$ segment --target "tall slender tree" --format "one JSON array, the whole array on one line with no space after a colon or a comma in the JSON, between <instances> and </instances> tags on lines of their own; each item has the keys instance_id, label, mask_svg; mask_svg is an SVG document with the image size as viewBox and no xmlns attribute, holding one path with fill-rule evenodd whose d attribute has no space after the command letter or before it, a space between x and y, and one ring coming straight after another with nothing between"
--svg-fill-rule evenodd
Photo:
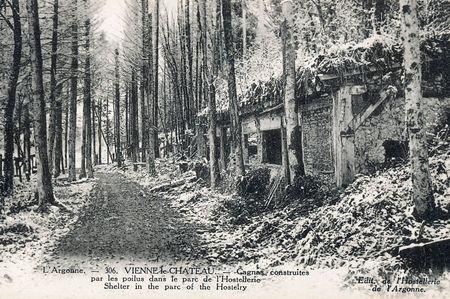
<instances>
[{"instance_id":1,"label":"tall slender tree","mask_svg":"<svg viewBox=\"0 0 450 299\"><path fill-rule=\"evenodd\" d=\"M62 137L62 100L60 96L61 92L59 92L59 95L56 100L55 109L55 135L54 158L54 176L55 178L59 176L63 167L63 163L62 156L63 158ZM63 88L61 86L59 90Z\"/></svg>"},{"instance_id":2,"label":"tall slender tree","mask_svg":"<svg viewBox=\"0 0 450 299\"><path fill-rule=\"evenodd\" d=\"M237 167L237 175L242 176L245 174L245 170L243 157L242 138L242 130L238 106L235 71L235 53L232 28L231 0L222 0L222 5L223 25L225 45L225 50L227 65L227 71L229 106L232 123L232 127L236 165Z\"/></svg>"},{"instance_id":3,"label":"tall slender tree","mask_svg":"<svg viewBox=\"0 0 450 299\"><path fill-rule=\"evenodd\" d=\"M68 110L69 115L68 120L68 157L68 181L76 181L76 125L77 107L78 85L78 65L79 67L78 58L78 28L77 5L77 0L72 0L73 8L73 13L71 23L71 67L70 90L70 100Z\"/></svg>"},{"instance_id":4,"label":"tall slender tree","mask_svg":"<svg viewBox=\"0 0 450 299\"><path fill-rule=\"evenodd\" d=\"M37 191L39 203L41 207L49 203L54 203L53 189L52 185L51 176L48 163L47 148L47 136L46 132L47 128L46 121L44 88L43 81L43 66L40 28L39 21L38 5L37 0L27 0L28 21L29 31L31 67L32 71L32 85L34 105L35 142L36 154L38 160L37 183Z\"/></svg>"},{"instance_id":5,"label":"tall slender tree","mask_svg":"<svg viewBox=\"0 0 450 299\"><path fill-rule=\"evenodd\" d=\"M207 15L206 1L202 0L203 13L202 36L203 67L204 78L205 86L204 88L205 96L208 100L208 118L209 128L208 132L209 154L210 178L210 182L211 188L215 188L217 183L218 177L218 168L216 156L216 112L215 89L211 72L211 70L208 66L208 62L207 31L207 24L206 22L207 18L206 13ZM217 68L214 66L211 68L215 70L215 75L217 75ZM215 63L213 59L213 64Z\"/></svg>"},{"instance_id":6,"label":"tall slender tree","mask_svg":"<svg viewBox=\"0 0 450 299\"><path fill-rule=\"evenodd\" d=\"M153 158L159 157L159 151L158 128L158 121L159 99L159 81L158 77L159 73L159 36L160 4L160 0L156 0L155 17L155 38L154 49L155 53L154 62L154 78L153 101L153 130L151 130L153 140L154 156Z\"/></svg>"},{"instance_id":7,"label":"tall slender tree","mask_svg":"<svg viewBox=\"0 0 450 299\"><path fill-rule=\"evenodd\" d=\"M134 170L137 171L137 164L136 164L138 156L139 139L138 126L138 91L136 75L136 71L132 69L131 89L130 110L130 118L131 140L131 157L133 164Z\"/></svg>"},{"instance_id":8,"label":"tall slender tree","mask_svg":"<svg viewBox=\"0 0 450 299\"><path fill-rule=\"evenodd\" d=\"M430 219L434 216L435 210L435 204L429 167L427 146L426 142L424 121L422 107L422 95L421 84L422 74L420 52L419 32L420 32L417 14L417 2L414 0L400 0L400 10L402 22L402 29L401 33L404 49L405 89L406 126L408 131L410 152L412 188L411 194L415 207L415 212L418 217L422 219Z\"/></svg>"},{"instance_id":9,"label":"tall slender tree","mask_svg":"<svg viewBox=\"0 0 450 299\"><path fill-rule=\"evenodd\" d=\"M5 147L4 152L5 156L4 173L4 195L13 195L14 166L13 162L14 146L14 120L13 118L16 101L17 85L19 75L22 52L22 34L21 36L22 29L20 15L20 6L18 0L12 0L11 5L12 3L13 27L14 44L13 57L13 61L11 69L11 72L8 83L7 98L4 117L4 145ZM0 195L0 210L2 207L4 198Z\"/></svg>"},{"instance_id":10,"label":"tall slender tree","mask_svg":"<svg viewBox=\"0 0 450 299\"><path fill-rule=\"evenodd\" d=\"M284 112L286 139L287 160L284 166L290 168L285 172L290 176L285 180L291 184L295 178L295 176L303 171L300 149L301 149L301 143L299 122L297 102L295 98L295 89L296 85L295 74L296 47L294 37L293 3L292 0L288 0L282 2L282 9L284 17L282 28L284 64L283 63L284 91Z\"/></svg>"},{"instance_id":11,"label":"tall slender tree","mask_svg":"<svg viewBox=\"0 0 450 299\"><path fill-rule=\"evenodd\" d=\"M49 168L52 173L54 166L54 148L56 132L56 124L57 120L56 109L56 90L57 80L56 76L58 56L58 30L59 16L58 18L59 10L59 0L54 0L53 5L52 28L51 55L50 78L50 97L49 95L50 109L49 125L48 134L48 148Z\"/></svg>"},{"instance_id":12,"label":"tall slender tree","mask_svg":"<svg viewBox=\"0 0 450 299\"><path fill-rule=\"evenodd\" d=\"M84 155L82 158L85 162L85 166L88 178L93 178L92 153L92 138L91 103L91 98L92 94L91 87L91 54L90 43L91 25L91 21L89 15L89 0L85 0L85 11L87 15L85 22L85 51L86 59L85 57L84 78L84 88L83 111L83 128L84 136L83 140L84 146Z\"/></svg>"},{"instance_id":13,"label":"tall slender tree","mask_svg":"<svg viewBox=\"0 0 450 299\"><path fill-rule=\"evenodd\" d=\"M119 52L117 48L115 51L115 110L114 121L116 136L115 144L116 158L118 167L121 167L122 161L121 147L120 138L120 85L119 62Z\"/></svg>"},{"instance_id":14,"label":"tall slender tree","mask_svg":"<svg viewBox=\"0 0 450 299\"><path fill-rule=\"evenodd\" d=\"M148 47L148 23L148 0L141 0L142 19L142 32L141 71L140 93L141 97L141 125L142 147L142 162L146 162L147 157L148 145L148 140L149 136L148 131L148 104L147 106L148 99L146 98L148 95Z\"/></svg>"}]
</instances>

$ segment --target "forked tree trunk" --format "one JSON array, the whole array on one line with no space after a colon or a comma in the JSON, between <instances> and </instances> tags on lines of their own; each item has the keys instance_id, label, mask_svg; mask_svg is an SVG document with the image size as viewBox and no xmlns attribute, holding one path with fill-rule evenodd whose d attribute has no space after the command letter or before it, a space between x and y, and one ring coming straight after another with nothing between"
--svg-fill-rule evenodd
<instances>
[{"instance_id":1,"label":"forked tree trunk","mask_svg":"<svg viewBox=\"0 0 450 299\"><path fill-rule=\"evenodd\" d=\"M13 21L14 31L13 30L14 40L14 48L12 69L9 80L7 94L7 100L4 115L4 145L5 147L4 152L5 156L4 173L4 195L13 195L13 188L14 166L13 162L14 142L14 119L13 119L16 97L17 83L20 70L20 66L22 51L21 23L19 14L20 8L18 0L12 0ZM0 195L0 212L2 210L4 197Z\"/></svg>"},{"instance_id":2,"label":"forked tree trunk","mask_svg":"<svg viewBox=\"0 0 450 299\"><path fill-rule=\"evenodd\" d=\"M238 111L238 103L236 87L235 69L234 48L233 36L232 29L231 0L222 0L223 27L225 40L225 48L228 76L228 90L230 113L232 121L232 135L234 139L235 157L237 169L237 176L244 176L245 172L243 156L242 139L242 131L240 119Z\"/></svg>"},{"instance_id":3,"label":"forked tree trunk","mask_svg":"<svg viewBox=\"0 0 450 299\"><path fill-rule=\"evenodd\" d=\"M425 130L422 106L421 75L420 43L419 38L419 29L417 13L417 2L414 0L400 0L400 7L402 22L402 37L404 48L405 92L406 126L408 130L409 138L411 169L412 189L411 194L415 207L415 212L418 217L422 219L432 219L436 210L434 200L432 183L429 168L427 147L425 135Z\"/></svg>"},{"instance_id":4,"label":"forked tree trunk","mask_svg":"<svg viewBox=\"0 0 450 299\"><path fill-rule=\"evenodd\" d=\"M29 28L30 52L32 75L32 85L34 105L35 141L36 155L38 163L37 176L37 191L39 203L41 207L49 203L54 203L53 189L52 187L51 174L49 169L47 151L47 144L45 104L45 100L43 80L43 63L42 59L40 29L39 22L38 5L37 0L27 0L28 22Z\"/></svg>"}]
</instances>

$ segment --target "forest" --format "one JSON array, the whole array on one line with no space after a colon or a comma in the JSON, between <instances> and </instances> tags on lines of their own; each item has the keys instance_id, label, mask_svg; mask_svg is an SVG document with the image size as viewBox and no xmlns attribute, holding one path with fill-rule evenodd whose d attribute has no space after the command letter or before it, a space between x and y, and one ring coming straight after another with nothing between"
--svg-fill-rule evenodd
<instances>
[{"instance_id":1,"label":"forest","mask_svg":"<svg viewBox=\"0 0 450 299\"><path fill-rule=\"evenodd\" d=\"M294 264L313 269L347 269L343 281L355 284L349 277L356 273L369 273L377 277L440 277L449 281L450 211L450 2L444 0L73 0L0 0L0 163L0 270L7 272L22 259L35 268L44 263L65 264L119 259L133 260L145 257L155 261L194 262L224 265L257 264L263 268Z\"/></svg>"}]
</instances>

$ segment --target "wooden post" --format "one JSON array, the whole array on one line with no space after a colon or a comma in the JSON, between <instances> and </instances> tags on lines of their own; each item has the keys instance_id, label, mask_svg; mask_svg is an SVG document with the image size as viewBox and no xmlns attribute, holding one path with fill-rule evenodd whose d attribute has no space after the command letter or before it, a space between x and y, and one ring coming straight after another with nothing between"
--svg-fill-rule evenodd
<instances>
[{"instance_id":1,"label":"wooden post","mask_svg":"<svg viewBox=\"0 0 450 299\"><path fill-rule=\"evenodd\" d=\"M340 187L346 186L353 182L355 174L355 135L351 125L353 121L352 102L352 96L359 95L366 91L365 87L357 86L344 86L335 94L333 106L333 125L335 172L336 185Z\"/></svg>"},{"instance_id":2,"label":"wooden post","mask_svg":"<svg viewBox=\"0 0 450 299\"><path fill-rule=\"evenodd\" d=\"M260 127L260 121L258 117L256 115L255 118L255 123L257 138L257 147L258 163L263 163L264 161L264 157L263 153L264 149L263 142L263 138L262 133Z\"/></svg>"}]
</instances>

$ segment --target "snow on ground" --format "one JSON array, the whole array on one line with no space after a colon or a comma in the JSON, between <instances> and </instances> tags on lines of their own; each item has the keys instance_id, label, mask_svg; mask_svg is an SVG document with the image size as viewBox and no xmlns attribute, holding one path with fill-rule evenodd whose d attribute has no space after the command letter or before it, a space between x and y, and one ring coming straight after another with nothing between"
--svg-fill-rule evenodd
<instances>
[{"instance_id":1,"label":"snow on ground","mask_svg":"<svg viewBox=\"0 0 450 299\"><path fill-rule=\"evenodd\" d=\"M79 216L80 209L89 203L89 195L95 183L95 179L87 179L79 180L73 183L68 183L66 177L61 177L54 181L54 191L58 206L49 206L47 211L43 212L38 210L38 206L33 204L34 196L35 176L32 183L15 183L15 196L5 199L5 208L3 214L4 221L0 224L0 265L2 273L6 273L11 277L23 270L36 267L42 260L46 259L59 239L69 232Z\"/></svg>"},{"instance_id":2,"label":"snow on ground","mask_svg":"<svg viewBox=\"0 0 450 299\"><path fill-rule=\"evenodd\" d=\"M380 278L395 272L397 276L406 275L419 275L408 269L405 264L395 253L395 249L408 244L443 239L450 236L450 220L437 220L431 223L424 223L421 231L422 223L415 220L412 214L413 204L409 197L411 186L408 163L368 176L359 176L354 183L341 192L337 203L305 209L306 202L295 201L287 206L266 211L249 218L247 223L237 225L232 222L232 218L224 203L237 199L235 194L207 189L203 181L189 181L182 185L157 191L158 195L171 199L170 205L185 215L191 223L203 224L205 228L201 235L201 245L208 249L204 259L213 264L242 265L256 265L262 268L282 266L290 264L309 269L345 269L348 276L364 273ZM450 208L450 161L448 157L449 144L447 142L434 157L430 157L430 167L435 188L435 196L438 206L444 210ZM145 167L140 167L139 171L133 172L130 164L123 173L128 177L151 189L159 185L166 184L194 175L193 170L180 175L176 162L165 159L157 161L158 177L152 177L146 174ZM103 171L117 171L116 166L107 166ZM448 273L443 276L449 281Z\"/></svg>"}]
</instances>

